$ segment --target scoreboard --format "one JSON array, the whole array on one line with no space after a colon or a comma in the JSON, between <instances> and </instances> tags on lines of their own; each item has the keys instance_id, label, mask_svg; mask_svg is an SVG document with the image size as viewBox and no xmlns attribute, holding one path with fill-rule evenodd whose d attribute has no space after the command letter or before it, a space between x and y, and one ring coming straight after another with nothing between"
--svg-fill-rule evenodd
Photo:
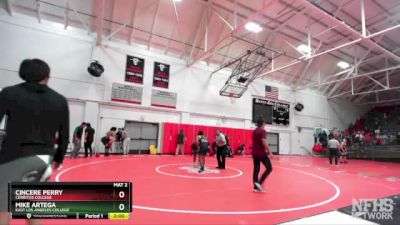
<instances>
[{"instance_id":1,"label":"scoreboard","mask_svg":"<svg viewBox=\"0 0 400 225\"><path fill-rule=\"evenodd\" d=\"M128 219L132 209L132 184L129 182L91 182L87 183L75 182L54 182L40 183L18 182L11 182L9 185L9 211L14 219Z\"/></svg>"},{"instance_id":2,"label":"scoreboard","mask_svg":"<svg viewBox=\"0 0 400 225\"><path fill-rule=\"evenodd\" d=\"M263 117L267 124L279 125L283 125L288 126L290 122L289 113L290 115L290 104L279 102L277 101L261 99L257 98L253 98L253 105L252 122L253 120L254 124L259 116Z\"/></svg>"}]
</instances>

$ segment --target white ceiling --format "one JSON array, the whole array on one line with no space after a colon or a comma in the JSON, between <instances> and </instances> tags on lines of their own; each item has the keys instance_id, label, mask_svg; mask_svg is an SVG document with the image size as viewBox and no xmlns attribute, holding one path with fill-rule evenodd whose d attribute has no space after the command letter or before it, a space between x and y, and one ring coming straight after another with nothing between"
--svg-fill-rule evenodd
<instances>
[{"instance_id":1,"label":"white ceiling","mask_svg":"<svg viewBox=\"0 0 400 225\"><path fill-rule=\"evenodd\" d=\"M298 58L303 56L293 48L301 44L307 44L309 33L311 46L315 50L310 59L302 61L278 71L265 68L265 77L286 83L296 89L306 88L321 82L346 78L384 69L382 72L360 77L353 80L349 79L315 87L334 98L339 95L355 103L375 102L378 94L379 103L400 103L400 91L396 87L400 86L399 69L390 70L387 80L385 68L400 65L400 48L399 44L400 30L400 0L364 0L366 32L362 37L362 19L361 0L207 0L184 0L177 2L169 0L4 0L2 7L12 15L15 12L29 15L35 18L47 20L82 29L87 29L83 23L87 24L89 32L98 33L98 43L102 44L107 36L114 34L110 37L123 40L129 44L136 43L163 50L167 54L175 55L186 60L189 66L202 60L219 65L226 63L258 45L262 45ZM353 65L360 63L353 72L332 76L342 70L336 65L341 59ZM244 22L252 21L262 25L263 31L257 34L249 32L243 28ZM281 56L274 63L275 69L295 61L293 57ZM382 35L368 36L395 26L397 27ZM333 50L333 48L360 39L357 43ZM389 79L389 86L386 91L381 91L386 84ZM352 82L356 96L351 94ZM236 37L245 38L248 42L240 40ZM261 59L252 57L253 62ZM366 95L356 93L372 92Z\"/></svg>"}]
</instances>

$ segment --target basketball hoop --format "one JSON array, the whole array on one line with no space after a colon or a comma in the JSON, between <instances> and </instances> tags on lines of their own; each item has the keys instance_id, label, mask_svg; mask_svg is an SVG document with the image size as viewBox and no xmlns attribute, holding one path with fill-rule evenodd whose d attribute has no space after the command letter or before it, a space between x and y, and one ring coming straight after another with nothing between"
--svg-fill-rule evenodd
<instances>
[{"instance_id":1,"label":"basketball hoop","mask_svg":"<svg viewBox=\"0 0 400 225\"><path fill-rule=\"evenodd\" d=\"M230 103L233 104L236 102L236 98L234 97L234 93L229 93Z\"/></svg>"},{"instance_id":2,"label":"basketball hoop","mask_svg":"<svg viewBox=\"0 0 400 225\"><path fill-rule=\"evenodd\" d=\"M236 98L231 97L230 99L230 103L233 104L236 102Z\"/></svg>"}]
</instances>

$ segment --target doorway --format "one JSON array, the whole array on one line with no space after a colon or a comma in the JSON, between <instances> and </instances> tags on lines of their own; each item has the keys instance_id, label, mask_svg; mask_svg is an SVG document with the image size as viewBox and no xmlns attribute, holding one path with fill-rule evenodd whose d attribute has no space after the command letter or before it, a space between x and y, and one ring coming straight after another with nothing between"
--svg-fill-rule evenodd
<instances>
[{"instance_id":1,"label":"doorway","mask_svg":"<svg viewBox=\"0 0 400 225\"><path fill-rule=\"evenodd\" d=\"M270 149L272 153L280 155L279 154L279 133L268 133L267 135L267 139Z\"/></svg>"},{"instance_id":2,"label":"doorway","mask_svg":"<svg viewBox=\"0 0 400 225\"><path fill-rule=\"evenodd\" d=\"M150 154L149 148L151 144L157 147L158 137L158 132L159 124L155 123L150 123L130 121L126 121L125 130L127 134L130 139L129 150L129 154Z\"/></svg>"}]
</instances>

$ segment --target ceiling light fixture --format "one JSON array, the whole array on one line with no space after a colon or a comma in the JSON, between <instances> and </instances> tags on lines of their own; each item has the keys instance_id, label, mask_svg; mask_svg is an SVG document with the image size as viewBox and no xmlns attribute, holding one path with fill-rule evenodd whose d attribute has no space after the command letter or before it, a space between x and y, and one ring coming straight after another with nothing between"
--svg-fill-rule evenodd
<instances>
[{"instance_id":1,"label":"ceiling light fixture","mask_svg":"<svg viewBox=\"0 0 400 225\"><path fill-rule=\"evenodd\" d=\"M256 33L258 33L262 31L262 27L258 24L253 22L249 22L245 25L245 29L247 29L249 31Z\"/></svg>"},{"instance_id":2,"label":"ceiling light fixture","mask_svg":"<svg viewBox=\"0 0 400 225\"><path fill-rule=\"evenodd\" d=\"M300 45L296 48L297 50L298 51L304 54L308 54L311 53L311 48L307 45L302 44Z\"/></svg>"},{"instance_id":3,"label":"ceiling light fixture","mask_svg":"<svg viewBox=\"0 0 400 225\"><path fill-rule=\"evenodd\" d=\"M344 61L341 61L337 63L337 67L338 66L343 69L345 69L349 68L350 65L348 65L350 64Z\"/></svg>"}]
</instances>

